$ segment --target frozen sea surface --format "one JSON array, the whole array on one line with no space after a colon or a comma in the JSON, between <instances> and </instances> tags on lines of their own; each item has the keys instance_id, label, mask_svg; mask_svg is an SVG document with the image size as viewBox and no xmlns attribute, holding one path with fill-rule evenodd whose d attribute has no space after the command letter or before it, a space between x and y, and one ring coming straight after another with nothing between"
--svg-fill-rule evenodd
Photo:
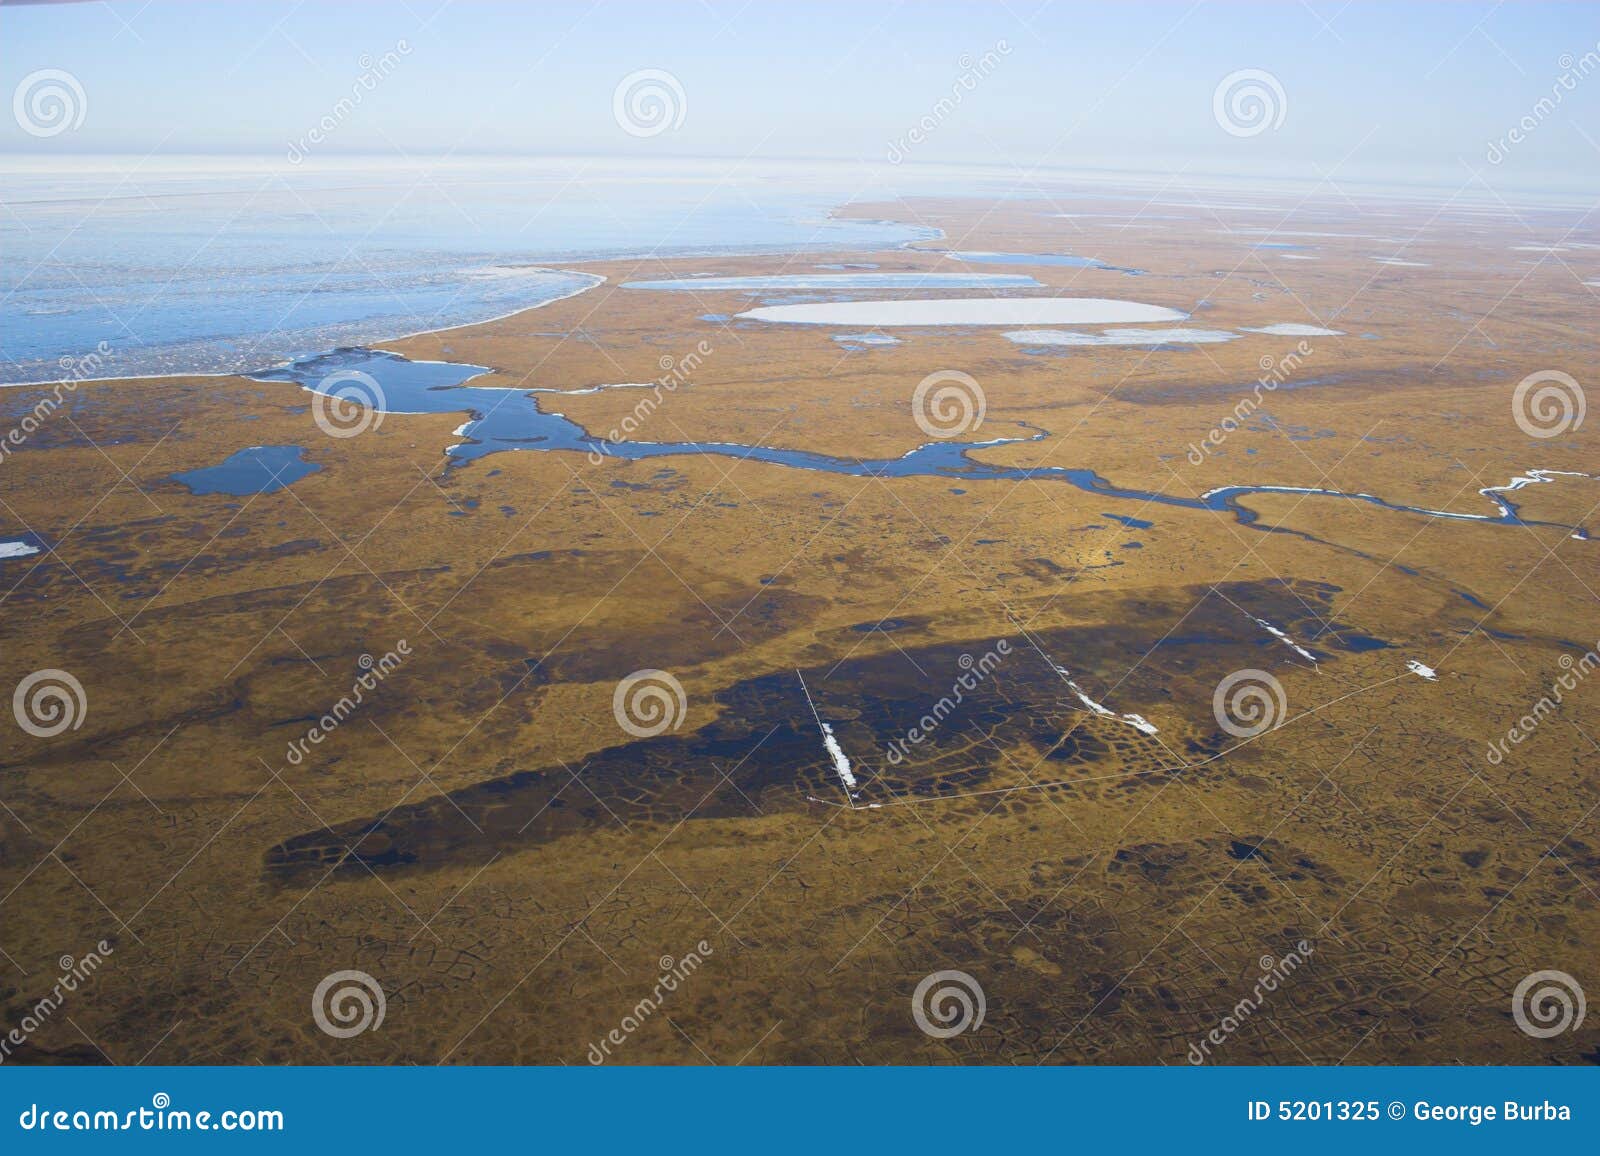
<instances>
[{"instance_id":1,"label":"frozen sea surface","mask_svg":"<svg viewBox=\"0 0 1600 1156\"><path fill-rule=\"evenodd\" d=\"M833 217L831 210L861 187L820 165L786 174L738 168L732 162L487 159L419 164L359 158L294 165L264 158L10 158L0 164L0 382L247 371L348 344L370 344L415 332L478 322L571 294L595 283L591 274L551 267L594 258L881 249L932 238L937 231L910 225Z\"/></svg>"}]
</instances>

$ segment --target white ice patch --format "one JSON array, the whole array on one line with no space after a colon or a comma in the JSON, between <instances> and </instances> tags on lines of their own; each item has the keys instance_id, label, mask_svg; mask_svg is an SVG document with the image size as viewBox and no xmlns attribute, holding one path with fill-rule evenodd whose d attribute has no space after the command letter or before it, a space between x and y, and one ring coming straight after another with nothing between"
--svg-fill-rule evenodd
<instances>
[{"instance_id":1,"label":"white ice patch","mask_svg":"<svg viewBox=\"0 0 1600 1156\"><path fill-rule=\"evenodd\" d=\"M1020 346L1194 346L1236 340L1239 336L1226 330L1102 330L1097 333L1075 333L1071 330L1012 330L1004 335L1007 341L1013 341Z\"/></svg>"},{"instance_id":2,"label":"white ice patch","mask_svg":"<svg viewBox=\"0 0 1600 1156\"><path fill-rule=\"evenodd\" d=\"M835 737L830 724L822 721L821 726L824 745L833 763L834 768L848 791L853 794L857 786L857 781L848 758Z\"/></svg>"},{"instance_id":3,"label":"white ice patch","mask_svg":"<svg viewBox=\"0 0 1600 1156\"><path fill-rule=\"evenodd\" d=\"M1437 681L1437 675L1434 669L1414 659L1407 662L1407 668L1413 673L1429 681Z\"/></svg>"},{"instance_id":4,"label":"white ice patch","mask_svg":"<svg viewBox=\"0 0 1600 1156\"><path fill-rule=\"evenodd\" d=\"M660 383L654 382L640 382L638 383L610 383L570 389L562 389L550 387L508 387L522 390L522 392L556 394L572 396L594 394L615 389L654 388Z\"/></svg>"},{"instance_id":5,"label":"white ice patch","mask_svg":"<svg viewBox=\"0 0 1600 1156\"><path fill-rule=\"evenodd\" d=\"M1188 315L1175 309L1130 301L1086 297L1022 298L987 298L975 298L837 302L760 307L736 315L741 319L794 324L818 324L869 328L919 326L923 327L997 325L1026 326L1061 324L1109 324L1184 321Z\"/></svg>"},{"instance_id":6,"label":"white ice patch","mask_svg":"<svg viewBox=\"0 0 1600 1156\"><path fill-rule=\"evenodd\" d=\"M1316 656L1296 642L1283 631L1266 620L1246 613L1246 617L1282 642L1303 657L1315 664L1319 661Z\"/></svg>"},{"instance_id":7,"label":"white ice patch","mask_svg":"<svg viewBox=\"0 0 1600 1156\"><path fill-rule=\"evenodd\" d=\"M18 540L0 542L0 559L9 558L23 557L39 553L39 548L25 541Z\"/></svg>"},{"instance_id":8,"label":"white ice patch","mask_svg":"<svg viewBox=\"0 0 1600 1156\"><path fill-rule=\"evenodd\" d=\"M1593 476L1575 471L1571 471L1531 468L1523 475L1516 475L1505 485L1482 488L1479 492L1497 505L1504 514L1512 514L1511 508L1506 504L1501 495L1518 491L1527 486L1551 482L1560 477L1590 478ZM1582 535L1574 531L1573 538L1582 540Z\"/></svg>"},{"instance_id":9,"label":"white ice patch","mask_svg":"<svg viewBox=\"0 0 1600 1156\"><path fill-rule=\"evenodd\" d=\"M1277 323L1262 327L1241 327L1247 332L1279 336L1344 336L1344 332L1313 325L1300 323Z\"/></svg>"},{"instance_id":10,"label":"white ice patch","mask_svg":"<svg viewBox=\"0 0 1600 1156\"><path fill-rule=\"evenodd\" d=\"M1427 263L1420 262L1402 259L1397 257L1374 257L1373 260L1381 264L1392 266L1415 267L1428 267Z\"/></svg>"},{"instance_id":11,"label":"white ice patch","mask_svg":"<svg viewBox=\"0 0 1600 1156\"><path fill-rule=\"evenodd\" d=\"M804 290L1012 288L1042 288L1042 284L1027 274L1009 274L920 272L868 272L863 273L808 274L802 273L756 276L701 277L623 282L622 288L640 290L693 291L698 292Z\"/></svg>"},{"instance_id":12,"label":"white ice patch","mask_svg":"<svg viewBox=\"0 0 1600 1156\"><path fill-rule=\"evenodd\" d=\"M1097 716L1121 722L1132 727L1147 735L1156 735L1159 729L1138 714L1119 714L1090 698L1076 683L1071 677L1069 671L1051 661L1050 666L1065 680L1068 686L1083 705Z\"/></svg>"},{"instance_id":13,"label":"white ice patch","mask_svg":"<svg viewBox=\"0 0 1600 1156\"><path fill-rule=\"evenodd\" d=\"M1349 495L1342 491L1333 489L1310 487L1297 487L1265 485L1249 488L1255 492L1314 494L1360 497L1368 497L1371 495L1361 494ZM1235 485L1224 485L1210 489L1201 495L1203 501L1225 491L1242 488ZM1474 514L1472 517L1481 517Z\"/></svg>"},{"instance_id":14,"label":"white ice patch","mask_svg":"<svg viewBox=\"0 0 1600 1156\"><path fill-rule=\"evenodd\" d=\"M1324 238L1348 238L1382 240L1378 235L1327 231L1274 229L1254 228L1211 230L1211 232L1224 235L1232 235L1236 233L1275 237L1290 236Z\"/></svg>"}]
</instances>

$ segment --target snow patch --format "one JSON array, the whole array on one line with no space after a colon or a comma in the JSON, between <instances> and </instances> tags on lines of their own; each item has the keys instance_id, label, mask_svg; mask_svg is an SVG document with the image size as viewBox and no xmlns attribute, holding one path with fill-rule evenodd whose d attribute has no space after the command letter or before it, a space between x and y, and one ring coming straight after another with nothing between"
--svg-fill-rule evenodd
<instances>
[{"instance_id":1,"label":"snow patch","mask_svg":"<svg viewBox=\"0 0 1600 1156\"><path fill-rule=\"evenodd\" d=\"M1065 680L1068 686L1083 705L1097 716L1118 721L1133 727L1142 733L1154 736L1159 729L1138 714L1119 714L1090 698L1076 683L1070 676L1070 671L1050 661L1051 668Z\"/></svg>"},{"instance_id":2,"label":"snow patch","mask_svg":"<svg viewBox=\"0 0 1600 1156\"><path fill-rule=\"evenodd\" d=\"M839 744L829 723L821 722L824 745L833 763L834 768L847 789L853 795L857 785L857 781L848 758Z\"/></svg>"},{"instance_id":3,"label":"snow patch","mask_svg":"<svg viewBox=\"0 0 1600 1156\"><path fill-rule=\"evenodd\" d=\"M1319 661L1314 654L1300 645L1283 631L1266 620L1246 613L1246 617L1282 642L1303 657L1315 664Z\"/></svg>"},{"instance_id":4,"label":"snow patch","mask_svg":"<svg viewBox=\"0 0 1600 1156\"><path fill-rule=\"evenodd\" d=\"M1275 323L1260 328L1242 327L1245 332L1282 336L1344 336L1344 332L1318 326L1300 323Z\"/></svg>"}]
</instances>

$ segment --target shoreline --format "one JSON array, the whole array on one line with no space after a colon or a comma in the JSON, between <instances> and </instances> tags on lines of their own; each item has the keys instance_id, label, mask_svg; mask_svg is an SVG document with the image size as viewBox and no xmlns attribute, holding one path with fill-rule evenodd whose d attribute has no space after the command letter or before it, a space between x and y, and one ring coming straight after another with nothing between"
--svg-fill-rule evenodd
<instances>
[{"instance_id":1,"label":"shoreline","mask_svg":"<svg viewBox=\"0 0 1600 1156\"><path fill-rule=\"evenodd\" d=\"M89 378L61 378L35 382L0 382L0 389L37 388L68 384L75 388L82 385L137 381L240 378L246 380L261 380L253 375L286 367L329 350L318 350L292 354L277 362L249 370L230 372L201 371L180 373L152 374ZM386 342L395 342L498 321L576 297L605 283L607 277L581 271L572 271L575 275L593 278L589 283L567 293L483 319L428 329L423 329L375 340ZM334 346L334 348L379 349L378 345ZM551 268L550 272L570 272Z\"/></svg>"},{"instance_id":2,"label":"shoreline","mask_svg":"<svg viewBox=\"0 0 1600 1156\"><path fill-rule=\"evenodd\" d=\"M692 250L669 253L631 253L616 255L597 255L560 260L560 267L532 264L526 268L593 278L593 282L565 294L487 317L372 339L377 342L397 342L495 322L576 297L607 282L608 277L565 266L613 262L676 259L795 257L811 254L848 258L894 252L926 253L914 246L946 238L945 231L939 227L906 224L887 218L870 218L871 223L921 229L931 234L884 248L841 250L821 246L814 251L804 247L738 251ZM205 371L84 378L55 378L38 381L0 381L0 389L40 388L71 383L77 385L101 383L164 380L244 378L254 380L253 374L281 368L331 350L302 350L273 363L246 371L229 372ZM359 343L329 347L380 349L382 345ZM828 214L831 218L841 206L836 206Z\"/></svg>"}]
</instances>

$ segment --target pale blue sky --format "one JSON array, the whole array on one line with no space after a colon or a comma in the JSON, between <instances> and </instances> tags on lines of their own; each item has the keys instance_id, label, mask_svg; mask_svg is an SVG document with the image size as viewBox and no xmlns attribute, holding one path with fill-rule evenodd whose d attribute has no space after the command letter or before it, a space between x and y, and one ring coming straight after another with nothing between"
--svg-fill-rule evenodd
<instances>
[{"instance_id":1,"label":"pale blue sky","mask_svg":"<svg viewBox=\"0 0 1600 1156\"><path fill-rule=\"evenodd\" d=\"M406 42L410 52L316 145L320 154L556 153L847 158L877 161L957 85L963 55L976 61L1003 41L1010 50L908 154L912 161L1325 177L1459 185L1475 168L1496 188L1592 192L1600 188L1600 66L1578 78L1584 53L1600 61L1600 7L1582 4L1151 3L1120 4L800 2L487 3L480 0L317 3L104 2L7 6L0 12L0 81L8 94L37 69L65 69L82 85L87 105L81 126L51 137L29 136L11 115L0 119L0 150L45 157L85 152L282 154L350 94L363 65ZM621 77L647 67L671 72L686 94L682 126L647 139L628 135L613 118L613 93ZM1213 93L1221 78L1241 68L1270 71L1284 90L1283 124L1253 137L1230 136L1213 117ZM1537 124L1493 166L1487 152L1526 116ZM1564 64L1577 79L1553 109L1535 110L1558 87Z\"/></svg>"}]
</instances>

